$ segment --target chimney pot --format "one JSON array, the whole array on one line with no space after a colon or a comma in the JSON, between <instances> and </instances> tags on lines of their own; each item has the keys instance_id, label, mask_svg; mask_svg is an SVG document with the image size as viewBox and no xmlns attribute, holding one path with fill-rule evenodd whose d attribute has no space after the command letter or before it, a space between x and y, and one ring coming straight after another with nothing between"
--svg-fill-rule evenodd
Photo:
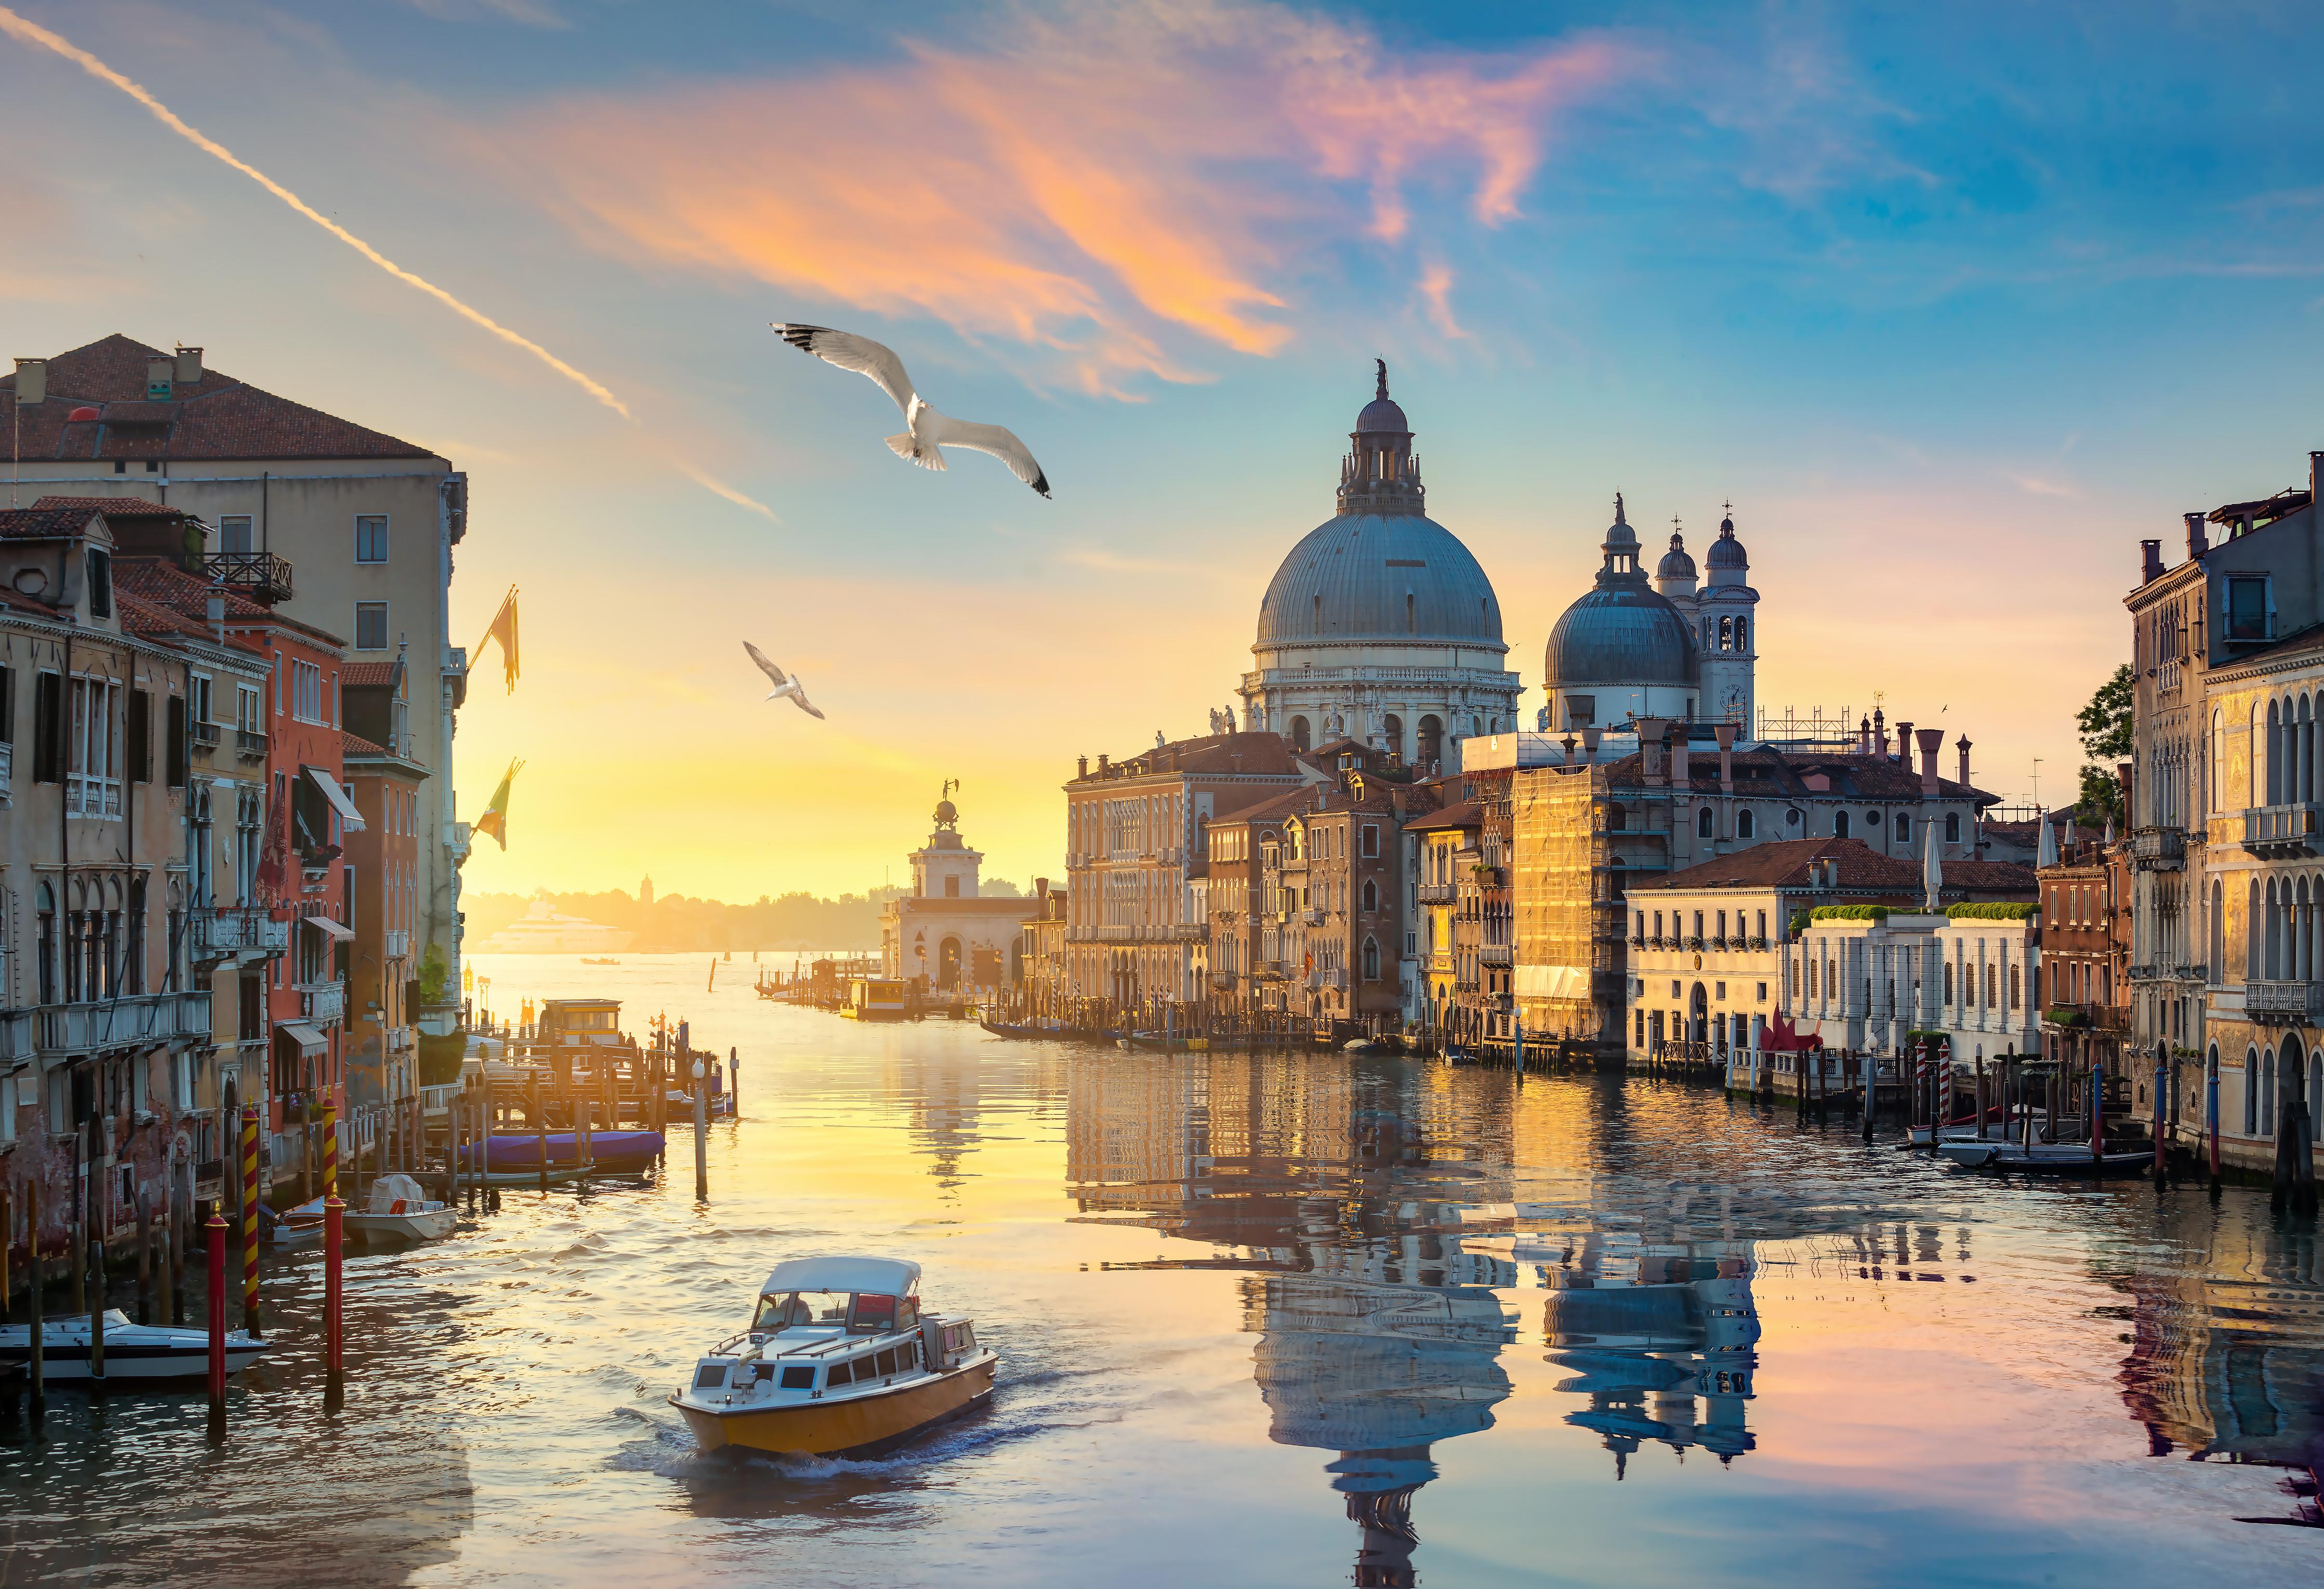
<instances>
[{"instance_id":1,"label":"chimney pot","mask_svg":"<svg viewBox=\"0 0 2324 1589\"><path fill-rule=\"evenodd\" d=\"M1965 787L1970 786L1970 757L1971 743L1964 734L1957 740L1958 763L1958 781Z\"/></svg>"},{"instance_id":2,"label":"chimney pot","mask_svg":"<svg viewBox=\"0 0 2324 1589\"><path fill-rule=\"evenodd\" d=\"M1872 723L1869 716L1860 719L1858 741L1858 753L1869 755L1872 750Z\"/></svg>"},{"instance_id":3,"label":"chimney pot","mask_svg":"<svg viewBox=\"0 0 2324 1589\"><path fill-rule=\"evenodd\" d=\"M1938 761L1942 743L1942 729L1923 729L1916 735L1922 764L1923 795L1932 799L1939 794L1940 773Z\"/></svg>"},{"instance_id":4,"label":"chimney pot","mask_svg":"<svg viewBox=\"0 0 2324 1589\"><path fill-rule=\"evenodd\" d=\"M1089 758L1085 755L1081 755L1078 760L1078 771L1077 776L1082 779L1086 779L1089 772Z\"/></svg>"},{"instance_id":5,"label":"chimney pot","mask_svg":"<svg viewBox=\"0 0 2324 1589\"><path fill-rule=\"evenodd\" d=\"M2141 584L2146 583L2161 577L2166 571L2161 550L2161 540L2157 539L2143 539L2140 542L2143 556Z\"/></svg>"},{"instance_id":6,"label":"chimney pot","mask_svg":"<svg viewBox=\"0 0 2324 1589\"><path fill-rule=\"evenodd\" d=\"M1595 726L1585 726L1582 732L1581 738L1585 755L1594 762L1601 742L1602 731Z\"/></svg>"},{"instance_id":7,"label":"chimney pot","mask_svg":"<svg viewBox=\"0 0 2324 1589\"><path fill-rule=\"evenodd\" d=\"M1896 759L1909 765L1913 754L1911 740L1914 726L1909 720L1901 720L1897 725ZM1884 734L1879 752L1885 758L1887 753L1886 737Z\"/></svg>"},{"instance_id":8,"label":"chimney pot","mask_svg":"<svg viewBox=\"0 0 2324 1589\"><path fill-rule=\"evenodd\" d=\"M202 378L203 348L178 344L175 354L173 377L176 384L189 386L198 383Z\"/></svg>"},{"instance_id":9,"label":"chimney pot","mask_svg":"<svg viewBox=\"0 0 2324 1589\"><path fill-rule=\"evenodd\" d=\"M1655 786L1662 781L1662 740L1668 725L1666 720L1652 717L1640 717L1637 721L1641 755L1642 778L1648 787Z\"/></svg>"},{"instance_id":10,"label":"chimney pot","mask_svg":"<svg viewBox=\"0 0 2324 1589\"><path fill-rule=\"evenodd\" d=\"M2190 559L2201 558L2209 550L2205 523L2206 516L2201 511L2186 512L2182 516L2185 523L2188 552Z\"/></svg>"},{"instance_id":11,"label":"chimney pot","mask_svg":"<svg viewBox=\"0 0 2324 1589\"><path fill-rule=\"evenodd\" d=\"M1683 793L1691 790L1691 772L1689 763L1689 741L1686 726L1681 725L1675 733L1673 743L1672 767L1673 786Z\"/></svg>"}]
</instances>

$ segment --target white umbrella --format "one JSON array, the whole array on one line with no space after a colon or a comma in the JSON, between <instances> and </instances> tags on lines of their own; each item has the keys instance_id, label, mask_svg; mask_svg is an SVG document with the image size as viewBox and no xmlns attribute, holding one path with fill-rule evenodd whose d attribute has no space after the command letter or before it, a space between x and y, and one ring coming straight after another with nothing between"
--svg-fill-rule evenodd
<instances>
[{"instance_id":1,"label":"white umbrella","mask_svg":"<svg viewBox=\"0 0 2324 1589\"><path fill-rule=\"evenodd\" d=\"M1925 894L1924 908L1932 912L1939 910L1942 876L1937 827L1932 823L1923 824L1923 881Z\"/></svg>"},{"instance_id":2,"label":"white umbrella","mask_svg":"<svg viewBox=\"0 0 2324 1589\"><path fill-rule=\"evenodd\" d=\"M2037 810L2037 822L2039 828L2039 841L2037 857L2037 867L2050 867L2060 864L2060 852L2054 829L2050 823L2046 813Z\"/></svg>"}]
</instances>

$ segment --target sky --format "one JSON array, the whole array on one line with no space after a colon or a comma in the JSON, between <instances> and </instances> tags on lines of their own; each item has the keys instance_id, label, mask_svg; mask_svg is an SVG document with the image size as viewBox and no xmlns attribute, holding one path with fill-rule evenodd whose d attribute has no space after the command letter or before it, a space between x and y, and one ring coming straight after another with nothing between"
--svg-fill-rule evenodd
<instances>
[{"instance_id":1,"label":"sky","mask_svg":"<svg viewBox=\"0 0 2324 1589\"><path fill-rule=\"evenodd\" d=\"M2296 4L1814 5L645 4L641 0L417 0L300 6L19 1L0 18L0 81L18 154L0 172L0 290L15 355L61 352L107 333L201 345L217 369L440 451L470 474L472 513L451 596L456 631L482 631L509 584L521 587L525 674L510 695L487 661L461 714L455 785L468 817L521 756L506 849L475 854L470 889L636 887L721 897L853 891L903 874L945 778L992 875L1062 875L1064 783L1076 759L1202 733L1247 668L1260 594L1285 552L1323 519L1378 356L1417 433L1433 517L1465 540L1494 582L1531 724L1549 628L1591 579L1616 490L1651 548L1674 518L1699 554L1729 502L1760 596L1760 704L1904 717L1972 739L1975 781L2014 803L2072 791L2074 712L2126 653L2142 537L2183 558L2182 513L2300 485L2324 429L2294 414L2324 310L2324 155L2309 88L2324 71L2324 22ZM836 324L892 344L937 408L1014 428L1041 460L1052 501L973 453L934 475L882 447L899 416L872 384L785 348L768 321ZM310 209L307 216L31 34L43 28L132 82ZM826 721L762 702L745 638L800 675ZM391 274L318 217L438 291Z\"/></svg>"}]
</instances>

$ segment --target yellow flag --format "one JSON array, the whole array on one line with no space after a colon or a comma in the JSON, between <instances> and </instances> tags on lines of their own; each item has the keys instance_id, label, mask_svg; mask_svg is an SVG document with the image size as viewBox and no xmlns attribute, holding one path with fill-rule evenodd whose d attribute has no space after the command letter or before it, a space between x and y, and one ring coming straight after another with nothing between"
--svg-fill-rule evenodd
<instances>
[{"instance_id":1,"label":"yellow flag","mask_svg":"<svg viewBox=\"0 0 2324 1589\"><path fill-rule=\"evenodd\" d=\"M512 780L524 763L513 759L484 812L478 817L472 826L473 835L492 835L504 851L506 846L505 835L505 820Z\"/></svg>"},{"instance_id":2,"label":"yellow flag","mask_svg":"<svg viewBox=\"0 0 2324 1589\"><path fill-rule=\"evenodd\" d=\"M475 657L479 657L486 645L497 640L503 652L507 690L512 694L519 675L519 635L517 587L512 585L485 634L475 649Z\"/></svg>"}]
</instances>

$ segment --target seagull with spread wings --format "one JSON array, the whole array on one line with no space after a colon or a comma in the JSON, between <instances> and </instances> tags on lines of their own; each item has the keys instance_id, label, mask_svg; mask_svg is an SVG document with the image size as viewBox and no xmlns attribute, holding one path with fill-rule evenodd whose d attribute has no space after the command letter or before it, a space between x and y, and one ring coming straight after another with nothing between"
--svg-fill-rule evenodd
<instances>
[{"instance_id":1,"label":"seagull with spread wings","mask_svg":"<svg viewBox=\"0 0 2324 1589\"><path fill-rule=\"evenodd\" d=\"M775 322L771 326L788 344L840 368L864 374L881 387L901 410L908 422L908 431L885 438L891 450L923 467L942 472L947 467L940 448L954 445L1001 458L1019 478L1046 498L1050 495L1046 476L1023 442L1005 427L959 420L935 410L919 397L898 355L883 345L857 335L816 326Z\"/></svg>"},{"instance_id":2,"label":"seagull with spread wings","mask_svg":"<svg viewBox=\"0 0 2324 1589\"><path fill-rule=\"evenodd\" d=\"M821 720L825 715L807 700L799 679L787 676L783 670L751 642L744 641L744 648L752 659L768 676L776 687L764 699L770 701L788 697L802 710Z\"/></svg>"}]
</instances>

